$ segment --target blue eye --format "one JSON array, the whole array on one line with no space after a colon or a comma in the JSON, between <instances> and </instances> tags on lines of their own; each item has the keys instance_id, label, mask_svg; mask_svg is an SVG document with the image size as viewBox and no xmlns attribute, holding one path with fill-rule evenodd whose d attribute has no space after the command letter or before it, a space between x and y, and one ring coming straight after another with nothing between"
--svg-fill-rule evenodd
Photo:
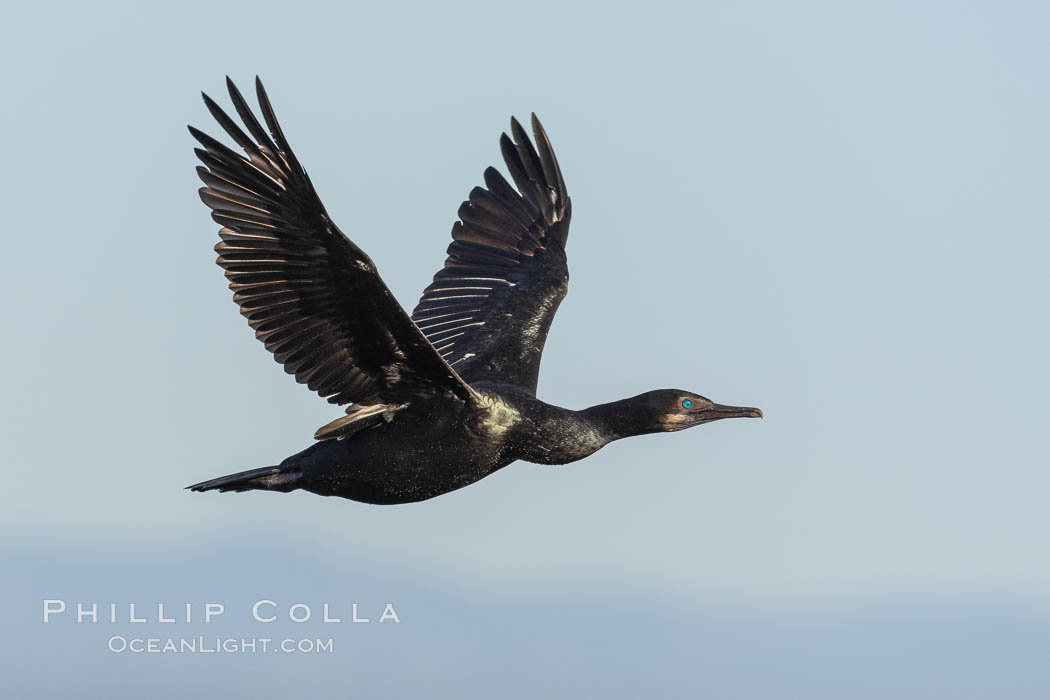
<instances>
[{"instance_id":1,"label":"blue eye","mask_svg":"<svg viewBox=\"0 0 1050 700\"><path fill-rule=\"evenodd\" d=\"M691 408L693 404L693 403L690 399L687 399L683 400L682 405L686 408Z\"/></svg>"}]
</instances>

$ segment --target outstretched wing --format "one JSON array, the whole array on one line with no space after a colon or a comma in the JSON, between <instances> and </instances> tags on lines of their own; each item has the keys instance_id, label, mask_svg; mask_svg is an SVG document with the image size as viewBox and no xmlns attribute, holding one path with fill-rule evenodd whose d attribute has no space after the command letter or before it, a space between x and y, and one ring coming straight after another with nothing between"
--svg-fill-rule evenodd
<instances>
[{"instance_id":1,"label":"outstretched wing","mask_svg":"<svg viewBox=\"0 0 1050 700\"><path fill-rule=\"evenodd\" d=\"M460 208L444 268L437 273L412 314L412 318L441 355L467 382L492 381L513 384L535 394L542 351L555 312L567 292L568 276L565 248L572 208L558 164L545 131L534 114L531 121L538 152L516 119L511 120L512 139L503 133L500 142L504 159L517 191L491 166L484 173L486 188L475 187Z\"/></svg>"},{"instance_id":2,"label":"outstretched wing","mask_svg":"<svg viewBox=\"0 0 1050 700\"><path fill-rule=\"evenodd\" d=\"M212 218L222 226L216 251L237 303L258 338L290 374L333 404L359 404L347 411L374 418L384 410L395 410L415 397L445 395L467 400L474 393L438 354L396 301L367 255L331 222L307 175L287 143L260 81L256 79L257 96L267 130L261 126L235 85L227 78L228 91L247 134L205 94L204 99L211 114L248 156L244 157L191 126L190 131L203 147L195 151L206 167L196 169L206 186L200 189L200 197L212 210Z\"/></svg>"}]
</instances>

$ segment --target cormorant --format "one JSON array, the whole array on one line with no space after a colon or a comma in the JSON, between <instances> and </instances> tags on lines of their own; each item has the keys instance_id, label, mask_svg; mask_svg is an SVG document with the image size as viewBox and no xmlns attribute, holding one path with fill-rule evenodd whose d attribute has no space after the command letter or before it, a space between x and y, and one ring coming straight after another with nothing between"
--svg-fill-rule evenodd
<instances>
[{"instance_id":1,"label":"cormorant","mask_svg":"<svg viewBox=\"0 0 1050 700\"><path fill-rule=\"evenodd\" d=\"M296 490L378 504L418 502L464 487L517 460L556 466L584 458L614 440L641 434L676 431L724 418L762 416L760 409L720 405L694 393L675 389L659 390L577 411L546 404L535 397L541 355L550 325L569 284L565 249L572 204L548 137L536 116L531 116L535 147L516 119L499 143L513 186L492 166L484 171L485 188L475 187L459 209L446 259L410 317L391 294L370 258L334 225L283 133L259 78L255 82L265 129L229 77L228 93L247 133L205 94L208 110L246 157L191 126L204 186L199 195L221 227L216 251L237 303L261 342L296 380L346 410L346 415L318 429L315 444L273 466L224 476L187 487L195 491Z\"/></svg>"}]
</instances>

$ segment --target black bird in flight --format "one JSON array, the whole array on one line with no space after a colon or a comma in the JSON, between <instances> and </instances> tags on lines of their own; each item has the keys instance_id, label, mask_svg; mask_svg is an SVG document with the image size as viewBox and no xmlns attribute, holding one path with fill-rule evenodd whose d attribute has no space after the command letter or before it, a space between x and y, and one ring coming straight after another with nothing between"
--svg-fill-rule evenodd
<instances>
[{"instance_id":1,"label":"black bird in flight","mask_svg":"<svg viewBox=\"0 0 1050 700\"><path fill-rule=\"evenodd\" d=\"M237 303L258 338L291 375L347 413L316 431L317 443L273 466L224 476L187 487L195 491L296 490L376 504L419 502L468 485L517 460L553 465L582 459L614 440L641 434L676 431L727 417L762 417L760 409L720 405L694 393L677 389L659 390L577 411L546 404L535 397L541 355L549 328L569 284L565 248L571 215L571 203L554 151L537 117L531 117L535 147L516 119L499 143L513 186L492 166L484 171L485 188L475 187L459 209L446 259L410 317L393 297L370 258L333 223L278 124L262 83L255 79L264 128L229 77L227 88L244 130L205 94L203 99L210 113L244 152L243 156L192 126L189 131L199 143L201 197L221 227L216 251Z\"/></svg>"}]
</instances>

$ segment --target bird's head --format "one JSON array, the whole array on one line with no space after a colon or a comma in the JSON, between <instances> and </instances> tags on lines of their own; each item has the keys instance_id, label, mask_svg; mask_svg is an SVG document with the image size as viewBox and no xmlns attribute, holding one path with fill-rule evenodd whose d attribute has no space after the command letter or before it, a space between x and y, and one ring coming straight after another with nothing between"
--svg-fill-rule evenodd
<instances>
[{"instance_id":1,"label":"bird's head","mask_svg":"<svg viewBox=\"0 0 1050 700\"><path fill-rule=\"evenodd\" d=\"M647 392L628 400L631 409L644 432L672 432L726 418L749 417L763 417L761 409L750 407L741 407L717 404L707 398L691 392L675 389L667 389Z\"/></svg>"}]
</instances>

